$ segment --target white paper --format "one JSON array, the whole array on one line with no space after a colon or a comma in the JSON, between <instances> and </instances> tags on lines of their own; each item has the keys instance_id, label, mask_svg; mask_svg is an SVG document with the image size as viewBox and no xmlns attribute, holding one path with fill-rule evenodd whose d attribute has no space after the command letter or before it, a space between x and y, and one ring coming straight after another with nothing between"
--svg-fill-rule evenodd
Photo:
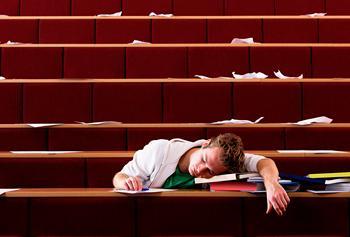
<instances>
[{"instance_id":1,"label":"white paper","mask_svg":"<svg viewBox=\"0 0 350 237\"><path fill-rule=\"evenodd\" d=\"M144 194L151 193L168 192L177 190L175 189L168 189L154 188L150 188L144 191L134 191L118 189L113 189L113 193L114 192L129 194Z\"/></svg>"},{"instance_id":2,"label":"white paper","mask_svg":"<svg viewBox=\"0 0 350 237\"><path fill-rule=\"evenodd\" d=\"M24 43L18 42L8 41L4 44L11 45L22 44Z\"/></svg>"},{"instance_id":3,"label":"white paper","mask_svg":"<svg viewBox=\"0 0 350 237\"><path fill-rule=\"evenodd\" d=\"M101 17L109 17L118 16L122 16L122 11L120 11L115 13L109 14L99 14L96 16Z\"/></svg>"},{"instance_id":4,"label":"white paper","mask_svg":"<svg viewBox=\"0 0 350 237\"><path fill-rule=\"evenodd\" d=\"M246 120L241 120L235 119L227 120L219 121L211 123L212 124L255 124L260 122L264 117L261 117L259 118L253 122L254 121Z\"/></svg>"},{"instance_id":5,"label":"white paper","mask_svg":"<svg viewBox=\"0 0 350 237\"><path fill-rule=\"evenodd\" d=\"M344 153L348 153L345 151L329 150L277 150L278 153L289 153L298 154L302 153L315 154L331 154Z\"/></svg>"},{"instance_id":6,"label":"white paper","mask_svg":"<svg viewBox=\"0 0 350 237\"><path fill-rule=\"evenodd\" d=\"M329 124L334 120L325 116L319 116L321 117L317 117L309 119L299 121L295 123L291 123L293 124L302 126L307 125L309 125L315 123L322 123Z\"/></svg>"},{"instance_id":7,"label":"white paper","mask_svg":"<svg viewBox=\"0 0 350 237\"><path fill-rule=\"evenodd\" d=\"M264 79L268 77L269 76L265 74L260 72L256 73L257 72L248 73L241 75L242 74L237 74L234 72L232 72L233 77L236 79L250 79L254 78L259 79Z\"/></svg>"},{"instance_id":8,"label":"white paper","mask_svg":"<svg viewBox=\"0 0 350 237\"><path fill-rule=\"evenodd\" d=\"M1 195L8 192L20 190L18 189L0 189L0 195Z\"/></svg>"},{"instance_id":9,"label":"white paper","mask_svg":"<svg viewBox=\"0 0 350 237\"><path fill-rule=\"evenodd\" d=\"M203 75L194 75L195 78L205 79L209 79L211 78Z\"/></svg>"},{"instance_id":10,"label":"white paper","mask_svg":"<svg viewBox=\"0 0 350 237\"><path fill-rule=\"evenodd\" d=\"M121 124L121 122L113 121L105 121L93 122L89 122L91 123L87 122L75 121L77 123L84 125L96 125L109 124L114 123L112 124L118 123L116 124Z\"/></svg>"},{"instance_id":11,"label":"white paper","mask_svg":"<svg viewBox=\"0 0 350 237\"><path fill-rule=\"evenodd\" d=\"M345 192L347 191L336 191L322 190L305 190L308 192L318 194L329 194L334 193Z\"/></svg>"},{"instance_id":12,"label":"white paper","mask_svg":"<svg viewBox=\"0 0 350 237\"><path fill-rule=\"evenodd\" d=\"M10 153L17 154L60 154L75 153L82 152L80 151L10 151Z\"/></svg>"},{"instance_id":13,"label":"white paper","mask_svg":"<svg viewBox=\"0 0 350 237\"><path fill-rule=\"evenodd\" d=\"M251 37L249 38L236 38L232 39L231 44L253 44L255 43L253 38Z\"/></svg>"},{"instance_id":14,"label":"white paper","mask_svg":"<svg viewBox=\"0 0 350 237\"><path fill-rule=\"evenodd\" d=\"M0 80L5 80L6 78L2 76L0 76Z\"/></svg>"},{"instance_id":15,"label":"white paper","mask_svg":"<svg viewBox=\"0 0 350 237\"><path fill-rule=\"evenodd\" d=\"M321 17L326 15L328 13L313 13L311 14L306 14L306 16L313 17Z\"/></svg>"},{"instance_id":16,"label":"white paper","mask_svg":"<svg viewBox=\"0 0 350 237\"><path fill-rule=\"evenodd\" d=\"M166 17L171 17L174 15L172 14L157 14L153 12L152 11L149 15L149 16L153 16Z\"/></svg>"},{"instance_id":17,"label":"white paper","mask_svg":"<svg viewBox=\"0 0 350 237\"><path fill-rule=\"evenodd\" d=\"M277 78L282 79L287 79L294 78L301 79L303 78L303 74L302 74L297 77L286 76L282 74L282 73L279 69L276 73L275 71L274 74Z\"/></svg>"},{"instance_id":18,"label":"white paper","mask_svg":"<svg viewBox=\"0 0 350 237\"><path fill-rule=\"evenodd\" d=\"M61 125L64 123L30 123L28 124L27 125L34 128L47 127L51 127Z\"/></svg>"},{"instance_id":19,"label":"white paper","mask_svg":"<svg viewBox=\"0 0 350 237\"><path fill-rule=\"evenodd\" d=\"M130 43L128 44L150 44L150 42L147 42L138 40L134 40Z\"/></svg>"}]
</instances>

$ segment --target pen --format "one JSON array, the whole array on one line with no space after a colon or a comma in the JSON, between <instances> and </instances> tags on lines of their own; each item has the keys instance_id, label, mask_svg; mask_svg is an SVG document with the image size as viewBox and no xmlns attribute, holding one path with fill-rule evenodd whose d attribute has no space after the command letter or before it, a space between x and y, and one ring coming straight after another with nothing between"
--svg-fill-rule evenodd
<instances>
[{"instance_id":1,"label":"pen","mask_svg":"<svg viewBox=\"0 0 350 237\"><path fill-rule=\"evenodd\" d=\"M148 188L142 188L141 192L142 191L148 191L150 189Z\"/></svg>"}]
</instances>

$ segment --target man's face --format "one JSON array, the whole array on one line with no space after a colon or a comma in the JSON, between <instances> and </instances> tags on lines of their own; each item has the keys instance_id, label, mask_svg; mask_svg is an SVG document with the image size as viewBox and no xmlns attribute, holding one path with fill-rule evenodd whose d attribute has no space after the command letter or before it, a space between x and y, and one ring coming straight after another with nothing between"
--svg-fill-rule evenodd
<instances>
[{"instance_id":1,"label":"man's face","mask_svg":"<svg viewBox=\"0 0 350 237\"><path fill-rule=\"evenodd\" d=\"M209 178L215 175L221 174L226 172L227 168L223 165L221 160L220 162L220 156L222 152L222 148L216 147L209 147L207 148L202 148L197 156L193 157L190 161L189 168L189 172L191 176L198 177Z\"/></svg>"}]
</instances>

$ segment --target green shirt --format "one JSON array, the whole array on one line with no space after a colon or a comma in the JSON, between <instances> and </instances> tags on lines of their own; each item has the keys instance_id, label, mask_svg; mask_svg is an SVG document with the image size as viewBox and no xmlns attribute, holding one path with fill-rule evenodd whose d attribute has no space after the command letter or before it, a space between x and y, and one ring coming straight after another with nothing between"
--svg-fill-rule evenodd
<instances>
[{"instance_id":1,"label":"green shirt","mask_svg":"<svg viewBox=\"0 0 350 237\"><path fill-rule=\"evenodd\" d=\"M189 174L189 173L182 173L177 165L175 172L170 176L167 179L163 185L162 188L172 189L173 188L195 188L194 177Z\"/></svg>"}]
</instances>

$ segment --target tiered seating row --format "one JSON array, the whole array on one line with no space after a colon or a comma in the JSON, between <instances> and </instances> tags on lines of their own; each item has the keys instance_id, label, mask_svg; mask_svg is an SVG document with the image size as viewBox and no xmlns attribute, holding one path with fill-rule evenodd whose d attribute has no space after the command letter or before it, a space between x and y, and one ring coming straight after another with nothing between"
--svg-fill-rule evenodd
<instances>
[{"instance_id":1,"label":"tiered seating row","mask_svg":"<svg viewBox=\"0 0 350 237\"><path fill-rule=\"evenodd\" d=\"M147 2L140 0L40 0L2 0L0 7L0 14L13 15L36 15L40 16L55 15L94 15L104 13L113 13L119 11L123 11L123 15L147 15L151 12L164 13L172 13L176 15L292 15L307 14L317 12L326 12L330 14L345 15L350 13L350 3L346 0L315 0L306 2L302 0L296 0L292 3L287 0L190 0L148 0Z\"/></svg>"},{"instance_id":2,"label":"tiered seating row","mask_svg":"<svg viewBox=\"0 0 350 237\"><path fill-rule=\"evenodd\" d=\"M0 42L12 41L26 43L129 43L134 40L138 40L155 43L230 43L233 38L242 38L253 37L256 42L275 43L343 43L350 42L350 17L331 17L314 19L309 17L207 17L176 17L167 19L154 17L128 17L104 19L94 17L74 18L63 17L59 18L26 18L18 17L16 18L1 18L0 23L1 34Z\"/></svg>"},{"instance_id":3,"label":"tiered seating row","mask_svg":"<svg viewBox=\"0 0 350 237\"><path fill-rule=\"evenodd\" d=\"M320 79L283 81L278 79L248 81L187 79L179 80L148 80L144 79L134 80L108 80L4 80L0 82L0 103L2 110L1 123L61 122L70 123L77 121L89 122L94 121L117 121L127 123L157 123L212 122L233 118L254 120L262 116L266 117L262 122L294 122L304 119L324 115L333 118L335 122L350 122L350 112L345 109L350 98L350 80L330 80Z\"/></svg>"},{"instance_id":4,"label":"tiered seating row","mask_svg":"<svg viewBox=\"0 0 350 237\"><path fill-rule=\"evenodd\" d=\"M290 193L292 201L285 216L265 215L266 205L265 197L246 193L232 192L209 192L181 191L143 196L127 196L116 193L110 193L111 189L41 189L25 190L7 193L5 198L0 198L0 206L2 213L0 220L4 227L0 229L0 236L206 236L210 237L219 236L251 237L258 236L281 236L287 234L291 236L332 236L347 237L349 233L349 194L338 194L328 195L324 198L308 193ZM181 228L173 223L177 223L181 217ZM208 217L208 211L214 216L215 218ZM158 228L151 228L156 222ZM191 210L185 214L183 210ZM198 218L200 216L208 218ZM293 222L293 228L290 227Z\"/></svg>"},{"instance_id":5,"label":"tiered seating row","mask_svg":"<svg viewBox=\"0 0 350 237\"><path fill-rule=\"evenodd\" d=\"M199 138L209 138L225 132L232 132L237 134L242 137L246 149L257 149L261 150L266 149L327 149L350 150L350 139L348 135L350 129L349 124L318 125L303 127L285 124L236 125L227 125L185 124L126 124L122 125L103 125L97 126L75 125L62 125L57 127L47 128L31 128L26 125L2 125L0 129L0 150L72 150L84 150L88 151L105 150L133 150L140 149L151 140L163 138L170 139L178 137L190 140L196 140Z\"/></svg>"},{"instance_id":6,"label":"tiered seating row","mask_svg":"<svg viewBox=\"0 0 350 237\"><path fill-rule=\"evenodd\" d=\"M223 76L232 76L232 71L239 73L246 73L252 71L260 71L272 76L274 71L281 70L285 75L296 76L303 73L305 77L325 78L344 77L350 77L350 72L347 67L350 59L350 46L346 44L338 44L334 45L328 44L267 44L245 45L217 44L199 44L188 46L179 44L167 45L162 44L142 45L88 45L84 44L78 45L32 45L2 45L1 60L1 75L7 78L130 78L185 78L200 74L212 77Z\"/></svg>"}]
</instances>

